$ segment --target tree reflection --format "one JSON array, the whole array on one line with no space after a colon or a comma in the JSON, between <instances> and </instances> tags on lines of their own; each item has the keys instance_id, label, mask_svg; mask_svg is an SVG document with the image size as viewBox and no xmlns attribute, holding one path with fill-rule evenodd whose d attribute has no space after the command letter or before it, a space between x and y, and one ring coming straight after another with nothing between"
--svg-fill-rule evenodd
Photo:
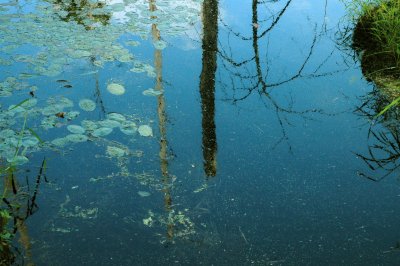
<instances>
[{"instance_id":1,"label":"tree reflection","mask_svg":"<svg viewBox=\"0 0 400 266\"><path fill-rule=\"evenodd\" d=\"M325 21L322 25L320 33L314 25L314 35L310 42L307 53L305 53L303 60L297 65L297 70L280 80L273 81L270 76L273 71L273 67L268 61L262 62L260 54L260 42L268 51L269 35L283 18L294 1L290 0L284 1L262 1L252 0L252 11L251 36L246 36L239 32L235 31L221 19L221 22L228 31L228 37L230 41L233 35L234 41L251 42L252 48L252 55L245 59L237 60L230 47L225 48L221 47L218 52L222 59L222 65L229 75L230 82L227 86L231 86L233 90L233 96L229 96L227 100L235 104L246 99L255 93L261 96L261 100L267 109L271 108L275 111L282 133L282 138L275 144L279 144L283 140L288 140L286 126L290 124L288 117L290 115L298 116L304 119L309 119L311 114L316 113L323 114L322 109L310 109L298 110L294 108L294 99L290 97L289 101L282 102L271 94L273 89L285 84L301 78L314 78L333 74L339 72L339 70L335 71L325 72L321 70L333 54L333 50L326 58L321 59L319 64L312 71L309 66L318 42L326 30L326 26ZM268 8L268 5L275 5L280 3L281 7L280 10L274 12L271 16L266 18L259 14L259 7L263 6ZM325 4L325 14L326 12L327 1ZM251 71L254 67L255 71Z\"/></svg>"},{"instance_id":2,"label":"tree reflection","mask_svg":"<svg viewBox=\"0 0 400 266\"><path fill-rule=\"evenodd\" d=\"M165 99L163 93L161 93L157 98L157 110L159 123L160 141L160 149L159 153L161 174L162 174L162 182L163 186L162 190L164 194L164 207L167 212L169 217L173 214L172 202L171 187L173 176L169 174L168 169L168 152L167 131L166 127L167 123L167 119L165 107ZM155 90L161 92L163 91L162 78L162 52L158 49L154 49L154 62L156 74L155 81ZM172 220L168 218L166 236L168 241L172 240L174 236L174 224ZM151 31L152 33L153 41L156 42L161 40L161 36L160 32L157 27L153 22ZM149 4L151 12L157 11L156 0L150 0ZM157 17L152 17L153 20Z\"/></svg>"},{"instance_id":3,"label":"tree reflection","mask_svg":"<svg viewBox=\"0 0 400 266\"><path fill-rule=\"evenodd\" d=\"M4 182L2 197L2 201L0 205L0 265L33 265L31 250L31 245L27 226L25 222L28 218L38 210L38 206L36 202L40 185L43 180L47 183L47 179L45 174L46 164L46 160L44 159L37 175L33 189L31 190L28 178L26 176L26 186L23 186L18 183L15 173L17 172L14 166L9 166L4 169L2 175ZM23 254L18 248L13 245L13 238L18 233L19 237L19 241L24 250Z\"/></svg>"},{"instance_id":4,"label":"tree reflection","mask_svg":"<svg viewBox=\"0 0 400 266\"><path fill-rule=\"evenodd\" d=\"M202 48L203 52L202 61L202 69L200 77L200 90L202 114L202 144L204 164L204 171L207 177L215 176L217 171L217 145L215 119L215 76L217 68L217 55L218 47L217 43L218 39L218 0L205 0L203 3L203 29Z\"/></svg>"}]
</instances>

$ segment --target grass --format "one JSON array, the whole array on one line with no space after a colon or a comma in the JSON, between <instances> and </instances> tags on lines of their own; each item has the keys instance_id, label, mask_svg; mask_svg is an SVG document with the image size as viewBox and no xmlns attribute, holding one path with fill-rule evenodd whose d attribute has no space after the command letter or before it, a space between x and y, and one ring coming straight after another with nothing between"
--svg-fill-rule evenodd
<instances>
[{"instance_id":1,"label":"grass","mask_svg":"<svg viewBox=\"0 0 400 266\"><path fill-rule=\"evenodd\" d=\"M383 53L389 53L395 57L398 64L400 60L400 1L396 0L343 0L347 8L349 17L352 21L364 24L364 25L371 35L372 41L377 47L375 47L376 51L379 51Z\"/></svg>"},{"instance_id":2,"label":"grass","mask_svg":"<svg viewBox=\"0 0 400 266\"><path fill-rule=\"evenodd\" d=\"M361 55L361 63L364 75L367 79L372 81L382 90L391 90L396 96L400 91L399 79L400 79L400 0L342 0L347 8L349 18L355 25L353 36L353 48ZM396 97L373 118L378 118L390 109L400 104L400 97Z\"/></svg>"}]
</instances>

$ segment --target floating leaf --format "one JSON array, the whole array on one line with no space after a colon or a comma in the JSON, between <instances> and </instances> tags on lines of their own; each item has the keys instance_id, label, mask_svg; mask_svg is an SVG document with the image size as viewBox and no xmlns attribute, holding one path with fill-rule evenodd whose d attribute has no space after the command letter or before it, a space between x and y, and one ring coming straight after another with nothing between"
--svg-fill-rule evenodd
<instances>
[{"instance_id":1,"label":"floating leaf","mask_svg":"<svg viewBox=\"0 0 400 266\"><path fill-rule=\"evenodd\" d=\"M95 102L89 99L82 99L81 101L80 99L79 105L82 110L90 112L90 111L94 111L96 107L96 106Z\"/></svg>"},{"instance_id":2,"label":"floating leaf","mask_svg":"<svg viewBox=\"0 0 400 266\"><path fill-rule=\"evenodd\" d=\"M98 123L101 127L108 128L113 128L121 126L119 122L114 120L107 119L105 120L99 121Z\"/></svg>"},{"instance_id":3,"label":"floating leaf","mask_svg":"<svg viewBox=\"0 0 400 266\"><path fill-rule=\"evenodd\" d=\"M21 142L22 146L27 147L32 147L36 146L39 142L39 140L35 137L24 137Z\"/></svg>"},{"instance_id":4,"label":"floating leaf","mask_svg":"<svg viewBox=\"0 0 400 266\"><path fill-rule=\"evenodd\" d=\"M120 122L122 122L126 121L126 119L124 115L117 113L109 113L107 116L108 119Z\"/></svg>"},{"instance_id":5,"label":"floating leaf","mask_svg":"<svg viewBox=\"0 0 400 266\"><path fill-rule=\"evenodd\" d=\"M123 85L116 83L110 83L109 85L108 83L107 90L112 94L117 95L121 95L125 93L125 89Z\"/></svg>"},{"instance_id":6,"label":"floating leaf","mask_svg":"<svg viewBox=\"0 0 400 266\"><path fill-rule=\"evenodd\" d=\"M72 132L70 133L79 134L83 134L85 133L85 129L83 127L76 125L68 125L67 127L68 131Z\"/></svg>"},{"instance_id":7,"label":"floating leaf","mask_svg":"<svg viewBox=\"0 0 400 266\"><path fill-rule=\"evenodd\" d=\"M140 127L139 125L138 131L140 135L145 137L149 137L153 136L152 128L150 126L146 125L141 125Z\"/></svg>"},{"instance_id":8,"label":"floating leaf","mask_svg":"<svg viewBox=\"0 0 400 266\"><path fill-rule=\"evenodd\" d=\"M152 194L146 191L138 191L138 194L142 197L147 197L151 195Z\"/></svg>"},{"instance_id":9,"label":"floating leaf","mask_svg":"<svg viewBox=\"0 0 400 266\"><path fill-rule=\"evenodd\" d=\"M166 48L167 47L167 43L166 42L162 40L157 40L159 41L156 41L153 43L154 47L158 50L162 50Z\"/></svg>"},{"instance_id":10,"label":"floating leaf","mask_svg":"<svg viewBox=\"0 0 400 266\"><path fill-rule=\"evenodd\" d=\"M56 146L60 147L64 147L69 141L68 138L57 138L53 140L52 139L51 143Z\"/></svg>"},{"instance_id":11,"label":"floating leaf","mask_svg":"<svg viewBox=\"0 0 400 266\"><path fill-rule=\"evenodd\" d=\"M93 131L92 135L96 137L101 137L109 135L113 130L112 128L102 127L104 128L99 128Z\"/></svg>"},{"instance_id":12,"label":"floating leaf","mask_svg":"<svg viewBox=\"0 0 400 266\"><path fill-rule=\"evenodd\" d=\"M66 137L69 141L77 143L80 142L85 142L89 139L88 138L86 135L78 134L69 134L71 135L67 135Z\"/></svg>"},{"instance_id":13,"label":"floating leaf","mask_svg":"<svg viewBox=\"0 0 400 266\"><path fill-rule=\"evenodd\" d=\"M138 130L136 123L132 122L126 122L121 124L120 129L121 132L127 135L134 135Z\"/></svg>"},{"instance_id":14,"label":"floating leaf","mask_svg":"<svg viewBox=\"0 0 400 266\"><path fill-rule=\"evenodd\" d=\"M79 116L80 112L76 111L70 111L72 112L68 112L63 116L68 120L72 120Z\"/></svg>"},{"instance_id":15,"label":"floating leaf","mask_svg":"<svg viewBox=\"0 0 400 266\"><path fill-rule=\"evenodd\" d=\"M87 120L83 120L82 122L81 120L81 124L83 128L88 131L92 131L98 128L97 124L93 121Z\"/></svg>"},{"instance_id":16,"label":"floating leaf","mask_svg":"<svg viewBox=\"0 0 400 266\"><path fill-rule=\"evenodd\" d=\"M155 90L152 88L150 88L142 92L143 95L148 96L158 96L162 94L163 94L163 90Z\"/></svg>"}]
</instances>

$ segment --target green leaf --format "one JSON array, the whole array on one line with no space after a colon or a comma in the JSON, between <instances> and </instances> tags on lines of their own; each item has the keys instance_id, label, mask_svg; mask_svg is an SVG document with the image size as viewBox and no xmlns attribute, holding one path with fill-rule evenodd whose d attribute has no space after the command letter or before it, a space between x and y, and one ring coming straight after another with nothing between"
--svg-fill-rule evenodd
<instances>
[{"instance_id":1,"label":"green leaf","mask_svg":"<svg viewBox=\"0 0 400 266\"><path fill-rule=\"evenodd\" d=\"M380 116L386 112L387 111L394 106L398 105L400 101L400 97L399 97L394 100L382 110L376 115L375 114L374 119L378 118Z\"/></svg>"},{"instance_id":2,"label":"green leaf","mask_svg":"<svg viewBox=\"0 0 400 266\"><path fill-rule=\"evenodd\" d=\"M12 110L22 105L26 102L30 100L28 99L30 98L26 99L22 101L16 105L9 109L10 110Z\"/></svg>"},{"instance_id":3,"label":"green leaf","mask_svg":"<svg viewBox=\"0 0 400 266\"><path fill-rule=\"evenodd\" d=\"M33 129L29 128L28 129L33 136L38 139L40 143L43 143L43 141L39 136Z\"/></svg>"}]
</instances>

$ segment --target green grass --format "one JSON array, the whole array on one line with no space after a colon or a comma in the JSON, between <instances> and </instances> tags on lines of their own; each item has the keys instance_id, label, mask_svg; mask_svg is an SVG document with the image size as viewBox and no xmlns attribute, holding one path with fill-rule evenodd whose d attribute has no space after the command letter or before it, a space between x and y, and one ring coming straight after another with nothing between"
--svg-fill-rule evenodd
<instances>
[{"instance_id":1,"label":"green grass","mask_svg":"<svg viewBox=\"0 0 400 266\"><path fill-rule=\"evenodd\" d=\"M363 72L367 79L373 80L379 88L384 89L389 86L392 91L400 91L399 81L400 77L400 0L341 0L346 6L348 17L355 25L353 36L353 48L360 52L365 51L366 58L362 58ZM395 99L378 113L374 118L379 117L393 107L400 104L400 97L396 97ZM387 80L382 83L380 80Z\"/></svg>"},{"instance_id":2,"label":"green grass","mask_svg":"<svg viewBox=\"0 0 400 266\"><path fill-rule=\"evenodd\" d=\"M390 54L396 57L397 64L400 62L400 0L342 0L344 3L348 12L348 15L351 20L356 23L361 19L361 22L364 22L369 29L373 40L379 47L375 47L381 52Z\"/></svg>"}]
</instances>

